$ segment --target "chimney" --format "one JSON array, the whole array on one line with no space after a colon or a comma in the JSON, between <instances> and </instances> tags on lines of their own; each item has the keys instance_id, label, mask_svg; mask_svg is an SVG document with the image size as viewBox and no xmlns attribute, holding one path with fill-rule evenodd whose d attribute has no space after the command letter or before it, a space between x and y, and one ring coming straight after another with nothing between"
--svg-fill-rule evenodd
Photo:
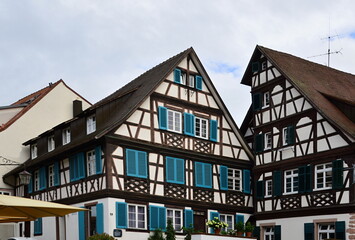
<instances>
[{"instance_id":1,"label":"chimney","mask_svg":"<svg viewBox=\"0 0 355 240\"><path fill-rule=\"evenodd\" d=\"M75 117L81 113L82 111L82 101L78 100L74 100L73 103L73 117Z\"/></svg>"}]
</instances>

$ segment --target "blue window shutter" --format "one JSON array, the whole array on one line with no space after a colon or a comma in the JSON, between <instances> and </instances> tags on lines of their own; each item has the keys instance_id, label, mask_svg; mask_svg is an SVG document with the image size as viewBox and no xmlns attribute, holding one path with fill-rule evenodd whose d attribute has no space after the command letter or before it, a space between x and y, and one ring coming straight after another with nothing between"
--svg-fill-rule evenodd
<instances>
[{"instance_id":1,"label":"blue window shutter","mask_svg":"<svg viewBox=\"0 0 355 240\"><path fill-rule=\"evenodd\" d=\"M137 161L137 165L138 169L137 176L143 178L147 178L147 153L145 152L140 151L136 151L137 157L136 155Z\"/></svg>"},{"instance_id":2,"label":"blue window shutter","mask_svg":"<svg viewBox=\"0 0 355 240\"><path fill-rule=\"evenodd\" d=\"M185 209L184 212L184 227L189 228L193 228L194 224L193 217L193 210Z\"/></svg>"},{"instance_id":3,"label":"blue window shutter","mask_svg":"<svg viewBox=\"0 0 355 240\"><path fill-rule=\"evenodd\" d=\"M131 149L126 149L126 165L127 175L130 176L137 176L138 168L136 160L136 151Z\"/></svg>"},{"instance_id":4,"label":"blue window shutter","mask_svg":"<svg viewBox=\"0 0 355 240\"><path fill-rule=\"evenodd\" d=\"M35 220L34 223L34 234L37 235L42 235L42 231L43 227L42 218L39 218Z\"/></svg>"},{"instance_id":5,"label":"blue window shutter","mask_svg":"<svg viewBox=\"0 0 355 240\"><path fill-rule=\"evenodd\" d=\"M202 90L202 77L198 75L196 77L196 89L198 90Z\"/></svg>"},{"instance_id":6,"label":"blue window shutter","mask_svg":"<svg viewBox=\"0 0 355 240\"><path fill-rule=\"evenodd\" d=\"M306 175L305 177L306 166L302 166L298 168L298 193L304 193L305 191L305 187Z\"/></svg>"},{"instance_id":7,"label":"blue window shutter","mask_svg":"<svg viewBox=\"0 0 355 240\"><path fill-rule=\"evenodd\" d=\"M259 200L264 198L264 181L257 181L256 186L256 199L260 199Z\"/></svg>"},{"instance_id":8,"label":"blue window shutter","mask_svg":"<svg viewBox=\"0 0 355 240\"><path fill-rule=\"evenodd\" d=\"M171 157L166 157L166 181L169 182L174 182L175 178L175 172L174 165L175 161L174 161L175 159Z\"/></svg>"},{"instance_id":9,"label":"blue window shutter","mask_svg":"<svg viewBox=\"0 0 355 240\"><path fill-rule=\"evenodd\" d=\"M96 215L97 213L96 220L96 231L99 235L100 234L104 233L104 214L103 203L98 203L96 206Z\"/></svg>"},{"instance_id":10,"label":"blue window shutter","mask_svg":"<svg viewBox=\"0 0 355 240\"><path fill-rule=\"evenodd\" d=\"M210 120L210 140L216 142L217 142L217 138L218 126L217 120Z\"/></svg>"},{"instance_id":11,"label":"blue window shutter","mask_svg":"<svg viewBox=\"0 0 355 240\"><path fill-rule=\"evenodd\" d=\"M53 172L54 170L54 186L56 186L60 185L60 176L59 167L59 163L58 161L54 163Z\"/></svg>"},{"instance_id":12,"label":"blue window shutter","mask_svg":"<svg viewBox=\"0 0 355 240\"><path fill-rule=\"evenodd\" d=\"M243 192L246 193L250 194L251 190L250 192L250 170L246 169L244 169L243 172Z\"/></svg>"},{"instance_id":13,"label":"blue window shutter","mask_svg":"<svg viewBox=\"0 0 355 240\"><path fill-rule=\"evenodd\" d=\"M219 213L217 212L210 212L210 220L212 220L216 217L219 218ZM214 229L212 228L210 228L210 232L213 233L214 233Z\"/></svg>"},{"instance_id":14,"label":"blue window shutter","mask_svg":"<svg viewBox=\"0 0 355 240\"><path fill-rule=\"evenodd\" d=\"M102 172L102 159L101 146L97 146L95 149L95 153L96 169L96 174L101 174Z\"/></svg>"},{"instance_id":15,"label":"blue window shutter","mask_svg":"<svg viewBox=\"0 0 355 240\"><path fill-rule=\"evenodd\" d=\"M195 185L198 187L202 187L203 185L203 163L197 162L195 162Z\"/></svg>"},{"instance_id":16,"label":"blue window shutter","mask_svg":"<svg viewBox=\"0 0 355 240\"><path fill-rule=\"evenodd\" d=\"M204 185L205 187L212 188L212 165L210 164L205 163L204 166L204 181L205 179Z\"/></svg>"},{"instance_id":17,"label":"blue window shutter","mask_svg":"<svg viewBox=\"0 0 355 240\"><path fill-rule=\"evenodd\" d=\"M158 108L158 112L159 128L163 130L167 130L167 108L160 106Z\"/></svg>"},{"instance_id":18,"label":"blue window shutter","mask_svg":"<svg viewBox=\"0 0 355 240\"><path fill-rule=\"evenodd\" d=\"M30 181L28 185L27 184L28 192L28 193L32 193L33 191L33 173L30 178Z\"/></svg>"},{"instance_id":19,"label":"blue window shutter","mask_svg":"<svg viewBox=\"0 0 355 240\"><path fill-rule=\"evenodd\" d=\"M184 184L185 182L185 160L183 159L176 158L175 161L175 174L176 180L175 178L176 183Z\"/></svg>"},{"instance_id":20,"label":"blue window shutter","mask_svg":"<svg viewBox=\"0 0 355 240\"><path fill-rule=\"evenodd\" d=\"M75 156L71 156L69 159L70 176L70 181L75 181L76 179L76 173L75 175L76 169L76 154Z\"/></svg>"},{"instance_id":21,"label":"blue window shutter","mask_svg":"<svg viewBox=\"0 0 355 240\"><path fill-rule=\"evenodd\" d=\"M264 149L264 134L259 134L255 136L255 144L254 142L255 152L257 153L262 152Z\"/></svg>"},{"instance_id":22,"label":"blue window shutter","mask_svg":"<svg viewBox=\"0 0 355 240\"><path fill-rule=\"evenodd\" d=\"M273 195L276 196L281 196L282 194L282 172L280 171L274 171L273 174Z\"/></svg>"},{"instance_id":23,"label":"blue window shutter","mask_svg":"<svg viewBox=\"0 0 355 240\"><path fill-rule=\"evenodd\" d=\"M254 73L259 71L259 62L253 62L252 65L252 72Z\"/></svg>"},{"instance_id":24,"label":"blue window shutter","mask_svg":"<svg viewBox=\"0 0 355 240\"><path fill-rule=\"evenodd\" d=\"M85 156L84 152L80 152L79 154L78 152L77 159L78 173L77 177L79 178L77 179L81 179L85 177Z\"/></svg>"},{"instance_id":25,"label":"blue window shutter","mask_svg":"<svg viewBox=\"0 0 355 240\"><path fill-rule=\"evenodd\" d=\"M195 136L194 126L195 124L195 116L192 114L188 113L184 113L184 133L187 135L191 136Z\"/></svg>"},{"instance_id":26,"label":"blue window shutter","mask_svg":"<svg viewBox=\"0 0 355 240\"><path fill-rule=\"evenodd\" d=\"M253 233L253 237L257 238L258 240L260 236L260 228L258 225L256 228L255 226Z\"/></svg>"},{"instance_id":27,"label":"blue window shutter","mask_svg":"<svg viewBox=\"0 0 355 240\"><path fill-rule=\"evenodd\" d=\"M314 223L305 223L304 226L304 239L307 240L314 240Z\"/></svg>"},{"instance_id":28,"label":"blue window shutter","mask_svg":"<svg viewBox=\"0 0 355 240\"><path fill-rule=\"evenodd\" d=\"M275 225L274 230L275 240L281 240L281 226L279 225Z\"/></svg>"},{"instance_id":29,"label":"blue window shutter","mask_svg":"<svg viewBox=\"0 0 355 240\"><path fill-rule=\"evenodd\" d=\"M342 189L343 187L343 160L339 159L332 161L332 188L335 189Z\"/></svg>"},{"instance_id":30,"label":"blue window shutter","mask_svg":"<svg viewBox=\"0 0 355 240\"><path fill-rule=\"evenodd\" d=\"M252 104L254 112L255 111L260 110L262 107L262 94L260 93L254 93L253 96L253 100Z\"/></svg>"},{"instance_id":31,"label":"blue window shutter","mask_svg":"<svg viewBox=\"0 0 355 240\"><path fill-rule=\"evenodd\" d=\"M338 221L336 222L335 223L335 238L341 240L346 240L345 235L346 237L345 226L345 221Z\"/></svg>"},{"instance_id":32,"label":"blue window shutter","mask_svg":"<svg viewBox=\"0 0 355 240\"><path fill-rule=\"evenodd\" d=\"M236 223L242 222L244 225L244 215L238 215L237 213L236 218Z\"/></svg>"},{"instance_id":33,"label":"blue window shutter","mask_svg":"<svg viewBox=\"0 0 355 240\"><path fill-rule=\"evenodd\" d=\"M175 69L174 72L174 82L177 83L181 83L181 70L179 69Z\"/></svg>"},{"instance_id":34,"label":"blue window shutter","mask_svg":"<svg viewBox=\"0 0 355 240\"><path fill-rule=\"evenodd\" d=\"M123 229L127 228L127 203L123 202L116 202L116 228L120 228Z\"/></svg>"},{"instance_id":35,"label":"blue window shutter","mask_svg":"<svg viewBox=\"0 0 355 240\"><path fill-rule=\"evenodd\" d=\"M313 167L310 165L309 165L305 167L305 179L306 177L305 186L305 191L308 192L312 192L313 187L312 183L313 185L313 179L312 175Z\"/></svg>"},{"instance_id":36,"label":"blue window shutter","mask_svg":"<svg viewBox=\"0 0 355 240\"><path fill-rule=\"evenodd\" d=\"M164 232L166 229L166 221L167 223L166 216L166 208L164 207L159 207L159 228L163 230Z\"/></svg>"},{"instance_id":37,"label":"blue window shutter","mask_svg":"<svg viewBox=\"0 0 355 240\"><path fill-rule=\"evenodd\" d=\"M44 190L46 187L47 180L46 177L46 167L41 167L39 171L39 179L40 183L39 190Z\"/></svg>"},{"instance_id":38,"label":"blue window shutter","mask_svg":"<svg viewBox=\"0 0 355 240\"><path fill-rule=\"evenodd\" d=\"M158 228L159 228L159 207L157 206L150 205L149 208L149 212L150 228L148 229L153 230L154 230Z\"/></svg>"},{"instance_id":39,"label":"blue window shutter","mask_svg":"<svg viewBox=\"0 0 355 240\"><path fill-rule=\"evenodd\" d=\"M224 166L221 165L220 168L220 189L223 190L228 190L228 167Z\"/></svg>"},{"instance_id":40,"label":"blue window shutter","mask_svg":"<svg viewBox=\"0 0 355 240\"><path fill-rule=\"evenodd\" d=\"M79 213L78 211L78 219L79 235L79 240L84 240L86 239L85 228L85 213L84 211L80 211Z\"/></svg>"},{"instance_id":41,"label":"blue window shutter","mask_svg":"<svg viewBox=\"0 0 355 240\"><path fill-rule=\"evenodd\" d=\"M293 125L289 126L287 128L288 135L287 144L290 145L294 144L295 142L295 130Z\"/></svg>"}]
</instances>

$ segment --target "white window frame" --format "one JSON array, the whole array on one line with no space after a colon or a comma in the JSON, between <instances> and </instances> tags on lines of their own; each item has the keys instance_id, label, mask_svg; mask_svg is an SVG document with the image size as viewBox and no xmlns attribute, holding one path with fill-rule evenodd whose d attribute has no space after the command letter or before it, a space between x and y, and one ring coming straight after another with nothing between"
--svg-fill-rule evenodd
<instances>
[{"instance_id":1,"label":"white window frame","mask_svg":"<svg viewBox=\"0 0 355 240\"><path fill-rule=\"evenodd\" d=\"M54 164L50 165L48 167L48 187L53 187L54 185Z\"/></svg>"},{"instance_id":2,"label":"white window frame","mask_svg":"<svg viewBox=\"0 0 355 240\"><path fill-rule=\"evenodd\" d=\"M267 92L264 92L262 95L262 108L265 108L270 106L270 94L267 90Z\"/></svg>"},{"instance_id":3,"label":"white window frame","mask_svg":"<svg viewBox=\"0 0 355 240\"><path fill-rule=\"evenodd\" d=\"M39 170L36 170L33 175L33 181L34 187L34 191L38 191L40 188L40 181Z\"/></svg>"},{"instance_id":4,"label":"white window frame","mask_svg":"<svg viewBox=\"0 0 355 240\"><path fill-rule=\"evenodd\" d=\"M88 117L86 123L87 121L87 134L88 134L92 133L96 131L96 116L94 115L92 115Z\"/></svg>"},{"instance_id":5,"label":"white window frame","mask_svg":"<svg viewBox=\"0 0 355 240\"><path fill-rule=\"evenodd\" d=\"M314 169L315 171L314 179L315 183L315 190L322 190L331 189L332 187L332 171L333 171L332 167L332 163L326 163L322 164L316 165ZM327 182L327 173L330 174L330 181ZM321 182L319 182L318 174L322 175L321 178ZM322 187L318 187L318 183L322 183ZM330 183L330 187L326 187L327 183ZM322 170L317 168L321 166L322 166Z\"/></svg>"},{"instance_id":6,"label":"white window frame","mask_svg":"<svg viewBox=\"0 0 355 240\"><path fill-rule=\"evenodd\" d=\"M282 142L283 146L289 145L288 144L288 140L287 142L288 136L288 127L284 127L282 130Z\"/></svg>"},{"instance_id":7,"label":"white window frame","mask_svg":"<svg viewBox=\"0 0 355 240\"><path fill-rule=\"evenodd\" d=\"M54 150L55 148L55 144L54 135L52 135L48 137L48 152L50 152Z\"/></svg>"},{"instance_id":8,"label":"white window frame","mask_svg":"<svg viewBox=\"0 0 355 240\"><path fill-rule=\"evenodd\" d=\"M268 180L266 180L265 183L265 197L272 197L272 180L270 179Z\"/></svg>"},{"instance_id":9,"label":"white window frame","mask_svg":"<svg viewBox=\"0 0 355 240\"><path fill-rule=\"evenodd\" d=\"M298 169L290 169L292 170L288 170L284 171L284 194L293 194L298 193L298 186L299 180ZM291 187L289 189L287 186L288 180L290 180Z\"/></svg>"},{"instance_id":10,"label":"white window frame","mask_svg":"<svg viewBox=\"0 0 355 240\"><path fill-rule=\"evenodd\" d=\"M264 150L267 150L272 148L272 136L271 132L268 132L264 134Z\"/></svg>"},{"instance_id":11,"label":"white window frame","mask_svg":"<svg viewBox=\"0 0 355 240\"><path fill-rule=\"evenodd\" d=\"M195 76L193 75L189 75L189 80L187 85L192 88L194 88L195 84Z\"/></svg>"},{"instance_id":12,"label":"white window frame","mask_svg":"<svg viewBox=\"0 0 355 240\"><path fill-rule=\"evenodd\" d=\"M187 73L182 71L180 77L180 83L184 85L186 85Z\"/></svg>"},{"instance_id":13,"label":"white window frame","mask_svg":"<svg viewBox=\"0 0 355 240\"><path fill-rule=\"evenodd\" d=\"M182 113L180 112L168 109L167 110L167 130L174 132L181 133L182 133ZM169 117L172 116L172 122L170 122Z\"/></svg>"},{"instance_id":14,"label":"white window frame","mask_svg":"<svg viewBox=\"0 0 355 240\"><path fill-rule=\"evenodd\" d=\"M37 150L37 144L32 144L31 147L31 159L33 159L37 157L38 156L37 153L38 148Z\"/></svg>"},{"instance_id":15,"label":"white window frame","mask_svg":"<svg viewBox=\"0 0 355 240\"><path fill-rule=\"evenodd\" d=\"M87 171L87 176L91 176L96 174L96 165L95 150L91 150L91 151L86 152Z\"/></svg>"},{"instance_id":16,"label":"white window frame","mask_svg":"<svg viewBox=\"0 0 355 240\"><path fill-rule=\"evenodd\" d=\"M127 205L128 213L127 218L128 228L131 229L147 229L147 213L146 206L144 205L129 204ZM143 208L144 210L144 228L140 227L138 227L138 208ZM133 221L134 219L134 226L131 226L130 223L130 207L135 207L135 215Z\"/></svg>"},{"instance_id":17,"label":"white window frame","mask_svg":"<svg viewBox=\"0 0 355 240\"><path fill-rule=\"evenodd\" d=\"M183 221L183 211L180 209L167 208L166 211L167 211L166 214L167 222L170 217L168 215L170 214L167 212L172 212L172 216L173 214L171 221L172 219L172 224L176 232L182 232L182 227L184 226ZM180 214L180 227L176 222L176 218L179 218L175 215L179 212Z\"/></svg>"},{"instance_id":18,"label":"white window frame","mask_svg":"<svg viewBox=\"0 0 355 240\"><path fill-rule=\"evenodd\" d=\"M335 237L335 224L333 223L318 223L318 240L321 240L333 238ZM324 238L321 237L321 234L325 234L328 235ZM322 226L327 226L327 229L321 229ZM330 236L330 234L333 234L333 237ZM332 229L331 227L332 225Z\"/></svg>"},{"instance_id":19,"label":"white window frame","mask_svg":"<svg viewBox=\"0 0 355 240\"><path fill-rule=\"evenodd\" d=\"M267 226L263 227L263 234L264 240L274 240L275 238L275 230L274 226Z\"/></svg>"},{"instance_id":20,"label":"white window frame","mask_svg":"<svg viewBox=\"0 0 355 240\"><path fill-rule=\"evenodd\" d=\"M238 169L228 168L228 189L231 190L238 191L242 191L243 182L242 171L243 170ZM238 178L237 172L239 172L239 176ZM238 186L238 182L239 184L239 189Z\"/></svg>"},{"instance_id":21,"label":"white window frame","mask_svg":"<svg viewBox=\"0 0 355 240\"><path fill-rule=\"evenodd\" d=\"M71 139L71 132L69 127L64 129L63 128L62 135L62 144L65 145L69 143L70 143Z\"/></svg>"},{"instance_id":22,"label":"white window frame","mask_svg":"<svg viewBox=\"0 0 355 240\"><path fill-rule=\"evenodd\" d=\"M199 138L206 139L208 139L208 128L209 130L208 121L209 123L208 119L197 117L195 117L195 136ZM200 129L199 134L197 130L197 128L198 130L198 124ZM203 121L206 124L204 125L203 126ZM203 133L205 133L205 136L203 136ZM204 126L205 126L205 128L201 127Z\"/></svg>"},{"instance_id":23,"label":"white window frame","mask_svg":"<svg viewBox=\"0 0 355 240\"><path fill-rule=\"evenodd\" d=\"M228 223L229 226L225 228L223 228L220 230L227 232L230 230L234 230L234 215L230 214L219 214L219 218L221 222L222 221ZM229 218L232 220L230 221L226 220Z\"/></svg>"}]
</instances>

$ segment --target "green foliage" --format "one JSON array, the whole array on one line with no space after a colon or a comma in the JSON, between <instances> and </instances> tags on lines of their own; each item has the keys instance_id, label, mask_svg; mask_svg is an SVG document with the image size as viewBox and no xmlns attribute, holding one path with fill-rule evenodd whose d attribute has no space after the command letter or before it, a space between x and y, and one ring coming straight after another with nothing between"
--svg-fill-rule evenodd
<instances>
[{"instance_id":1,"label":"green foliage","mask_svg":"<svg viewBox=\"0 0 355 240\"><path fill-rule=\"evenodd\" d=\"M114 240L114 237L109 235L110 234L104 233L100 234L96 234L89 237L88 240Z\"/></svg>"},{"instance_id":2,"label":"green foliage","mask_svg":"<svg viewBox=\"0 0 355 240\"><path fill-rule=\"evenodd\" d=\"M158 228L154 230L153 235L152 235L147 239L150 240L164 240L163 231L160 229Z\"/></svg>"},{"instance_id":3,"label":"green foliage","mask_svg":"<svg viewBox=\"0 0 355 240\"><path fill-rule=\"evenodd\" d=\"M226 222L220 221L221 220L217 217L216 218L215 216L213 220L209 220L206 224L207 226L215 229L218 228L223 228L228 227L228 224Z\"/></svg>"},{"instance_id":4,"label":"green foliage","mask_svg":"<svg viewBox=\"0 0 355 240\"><path fill-rule=\"evenodd\" d=\"M245 227L243 222L241 221L239 221L239 222L235 224L235 228L237 232L244 232L245 231Z\"/></svg>"},{"instance_id":5,"label":"green foliage","mask_svg":"<svg viewBox=\"0 0 355 240\"><path fill-rule=\"evenodd\" d=\"M166 240L174 240L176 239L175 234L175 230L172 224L172 222L170 218L167 222L166 236Z\"/></svg>"},{"instance_id":6,"label":"green foliage","mask_svg":"<svg viewBox=\"0 0 355 240\"><path fill-rule=\"evenodd\" d=\"M245 227L245 232L253 232L253 231L255 227L254 225L253 225L249 222L248 221Z\"/></svg>"},{"instance_id":7,"label":"green foliage","mask_svg":"<svg viewBox=\"0 0 355 240\"><path fill-rule=\"evenodd\" d=\"M222 235L228 235L228 232L227 231L223 231L223 230L219 233Z\"/></svg>"},{"instance_id":8,"label":"green foliage","mask_svg":"<svg viewBox=\"0 0 355 240\"><path fill-rule=\"evenodd\" d=\"M192 226L190 227L182 227L183 233L186 235L184 239L187 240L191 240L191 235L194 231L195 232L193 227Z\"/></svg>"}]
</instances>

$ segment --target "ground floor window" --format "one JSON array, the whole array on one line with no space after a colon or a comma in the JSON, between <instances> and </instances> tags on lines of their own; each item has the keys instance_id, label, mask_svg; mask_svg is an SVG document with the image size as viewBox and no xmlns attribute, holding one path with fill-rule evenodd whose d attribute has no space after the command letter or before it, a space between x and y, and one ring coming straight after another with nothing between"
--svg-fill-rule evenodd
<instances>
[{"instance_id":1,"label":"ground floor window","mask_svg":"<svg viewBox=\"0 0 355 240\"><path fill-rule=\"evenodd\" d=\"M318 230L319 240L331 239L335 238L335 225L333 224L323 224L323 223L318 225Z\"/></svg>"},{"instance_id":2,"label":"ground floor window","mask_svg":"<svg viewBox=\"0 0 355 240\"><path fill-rule=\"evenodd\" d=\"M233 225L234 221L234 217L233 215L225 214L220 214L220 220L227 223L228 225L228 227L227 228L223 228L222 230L228 232L229 230L233 230L234 224Z\"/></svg>"},{"instance_id":3,"label":"ground floor window","mask_svg":"<svg viewBox=\"0 0 355 240\"><path fill-rule=\"evenodd\" d=\"M146 208L145 206L137 205L133 205L129 204L128 207L128 227L131 228L142 229L146 229Z\"/></svg>"},{"instance_id":4,"label":"ground floor window","mask_svg":"<svg viewBox=\"0 0 355 240\"><path fill-rule=\"evenodd\" d=\"M264 230L264 240L275 240L274 227L270 227L272 226L268 227L265 227Z\"/></svg>"},{"instance_id":5,"label":"ground floor window","mask_svg":"<svg viewBox=\"0 0 355 240\"><path fill-rule=\"evenodd\" d=\"M172 222L173 228L174 226L175 231L180 232L183 225L182 220L182 210L176 209L167 209L167 220L171 220Z\"/></svg>"}]
</instances>

